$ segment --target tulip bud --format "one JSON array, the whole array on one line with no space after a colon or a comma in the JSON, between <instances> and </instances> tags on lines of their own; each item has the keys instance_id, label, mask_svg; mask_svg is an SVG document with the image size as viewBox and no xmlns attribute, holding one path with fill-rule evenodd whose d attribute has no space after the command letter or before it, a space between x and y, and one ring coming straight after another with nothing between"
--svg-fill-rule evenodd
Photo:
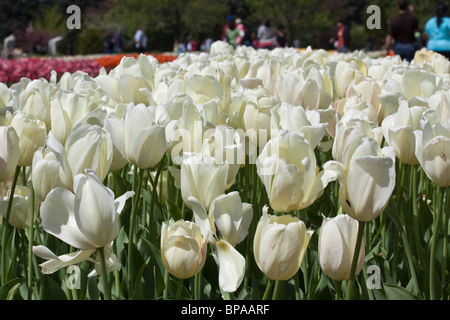
<instances>
[{"instance_id":1,"label":"tulip bud","mask_svg":"<svg viewBox=\"0 0 450 320\"><path fill-rule=\"evenodd\" d=\"M60 173L60 177L62 182L67 189L72 190L73 184L73 177L78 174L83 174L87 168L94 170L97 175L101 180L105 179L110 170L112 160L113 146L110 134L103 128L97 125L92 125L86 127L80 126L75 127L68 136L64 147L59 140L50 132L47 138L47 146L53 151L61 166Z\"/></svg>"},{"instance_id":2,"label":"tulip bud","mask_svg":"<svg viewBox=\"0 0 450 320\"><path fill-rule=\"evenodd\" d=\"M381 125L386 142L391 146L392 146L395 154L403 163L412 165L419 164L415 154L415 146L416 144L414 132L416 130L420 130L420 119L426 108L426 107L415 106L410 108L405 100L400 103L399 110L395 113L390 115L384 119Z\"/></svg>"},{"instance_id":3,"label":"tulip bud","mask_svg":"<svg viewBox=\"0 0 450 320\"><path fill-rule=\"evenodd\" d=\"M199 272L203 267L206 259L207 249L207 238L203 238L198 226L190 221L179 220L176 222L170 221L169 224L163 223L161 231L161 254L163 263L167 271L179 279L185 279L193 276Z\"/></svg>"},{"instance_id":4,"label":"tulip bud","mask_svg":"<svg viewBox=\"0 0 450 320\"><path fill-rule=\"evenodd\" d=\"M6 181L13 177L17 166L20 155L19 138L14 128L10 126L0 126L0 182Z\"/></svg>"},{"instance_id":5,"label":"tulip bud","mask_svg":"<svg viewBox=\"0 0 450 320\"><path fill-rule=\"evenodd\" d=\"M180 185L182 197L186 205L190 208L189 197L192 196L199 200L200 203L208 210L213 200L218 196L225 193L229 165L226 162L220 163L210 156L198 154L194 154L182 161L180 172Z\"/></svg>"},{"instance_id":6,"label":"tulip bud","mask_svg":"<svg viewBox=\"0 0 450 320\"><path fill-rule=\"evenodd\" d=\"M357 238L358 230L358 222L346 214L342 214L330 219L324 217L320 232L318 252L320 265L324 273L333 280L340 281L349 279ZM356 275L360 272L364 264L365 252L364 240L362 240L356 271Z\"/></svg>"},{"instance_id":7,"label":"tulip bud","mask_svg":"<svg viewBox=\"0 0 450 320\"><path fill-rule=\"evenodd\" d=\"M276 101L264 87L260 87L256 89L248 89L243 92L247 99L247 102L243 111L242 118L245 131L249 138L251 144L262 149L270 137L270 132L271 110L276 105Z\"/></svg>"},{"instance_id":8,"label":"tulip bud","mask_svg":"<svg viewBox=\"0 0 450 320\"><path fill-rule=\"evenodd\" d=\"M44 200L49 192L54 188L59 187L63 187L59 174L60 169L60 165L56 157L53 152L49 149L40 148L35 152L33 156L32 167L32 176L33 186L36 197L36 199L40 202Z\"/></svg>"},{"instance_id":9,"label":"tulip bud","mask_svg":"<svg viewBox=\"0 0 450 320\"><path fill-rule=\"evenodd\" d=\"M423 169L429 178L440 187L446 187L450 185L450 162L448 158L450 154L450 125L438 121L434 124L425 116L421 123L422 128L423 126L423 131L417 130L414 133L416 137L416 156ZM435 114L434 110L427 113L431 115Z\"/></svg>"},{"instance_id":10,"label":"tulip bud","mask_svg":"<svg viewBox=\"0 0 450 320\"><path fill-rule=\"evenodd\" d=\"M37 119L44 122L48 131L51 127L50 102L51 98L55 95L56 89L45 80L43 78L38 80L33 80L26 84L25 88L23 90L19 95L18 100L21 111L35 115Z\"/></svg>"},{"instance_id":11,"label":"tulip bud","mask_svg":"<svg viewBox=\"0 0 450 320\"><path fill-rule=\"evenodd\" d=\"M28 187L20 185L16 185L13 197L13 201L9 218L9 223L16 228L21 229L26 228L30 226L29 219L30 213L31 195L31 191ZM7 194L0 202L0 213L6 218L8 204L11 193L10 189Z\"/></svg>"},{"instance_id":12,"label":"tulip bud","mask_svg":"<svg viewBox=\"0 0 450 320\"><path fill-rule=\"evenodd\" d=\"M290 215L276 216L267 214L268 206L263 207L263 215L258 223L253 243L254 255L258 266L270 280L287 280L291 278L298 272L304 255L306 251L313 232L312 230L307 230L305 224L296 217Z\"/></svg>"},{"instance_id":13,"label":"tulip bud","mask_svg":"<svg viewBox=\"0 0 450 320\"><path fill-rule=\"evenodd\" d=\"M19 137L19 141L20 155L18 165L22 167L26 167L32 164L32 160L34 152L40 147L44 147L47 134L45 123L37 119L34 115L19 111L13 114L11 125L16 131Z\"/></svg>"},{"instance_id":14,"label":"tulip bud","mask_svg":"<svg viewBox=\"0 0 450 320\"><path fill-rule=\"evenodd\" d=\"M167 148L166 144L165 131L164 127L155 124L155 109L141 104L136 105L130 104L128 106L124 121L124 153L129 162L142 169L153 168L161 160L165 153Z\"/></svg>"}]
</instances>

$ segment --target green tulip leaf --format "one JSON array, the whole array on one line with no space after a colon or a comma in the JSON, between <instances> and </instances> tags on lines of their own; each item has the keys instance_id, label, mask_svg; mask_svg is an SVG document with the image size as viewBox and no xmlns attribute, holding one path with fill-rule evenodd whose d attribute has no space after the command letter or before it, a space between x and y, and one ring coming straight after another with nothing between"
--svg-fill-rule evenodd
<instances>
[{"instance_id":1,"label":"green tulip leaf","mask_svg":"<svg viewBox=\"0 0 450 320\"><path fill-rule=\"evenodd\" d=\"M413 294L404 288L402 287L391 284L386 284L385 282L384 287L384 289L386 297L386 299L391 300L422 300L422 298Z\"/></svg>"},{"instance_id":2,"label":"green tulip leaf","mask_svg":"<svg viewBox=\"0 0 450 320\"><path fill-rule=\"evenodd\" d=\"M4 285L0 288L0 300L11 300L14 296L20 286L24 284L26 279L22 278L16 278L11 280Z\"/></svg>"}]
</instances>

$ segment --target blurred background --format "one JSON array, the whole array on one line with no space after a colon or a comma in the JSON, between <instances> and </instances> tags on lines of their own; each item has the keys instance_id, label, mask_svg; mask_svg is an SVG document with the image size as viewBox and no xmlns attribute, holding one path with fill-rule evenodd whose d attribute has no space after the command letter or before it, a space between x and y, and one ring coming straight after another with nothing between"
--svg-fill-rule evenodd
<instances>
[{"instance_id":1,"label":"blurred background","mask_svg":"<svg viewBox=\"0 0 450 320\"><path fill-rule=\"evenodd\" d=\"M0 5L0 33L1 45L6 37L14 33L16 50L25 54L49 54L49 39L63 37L57 44L57 53L64 55L107 53L106 38L121 28L123 41L121 52L135 52L133 36L138 28L143 27L148 38L147 51L156 52L173 51L175 42L186 43L194 41L200 48L205 39L220 40L222 26L226 24L229 16L241 19L249 34L255 32L263 19L269 19L275 29L280 24L284 25L289 46L333 49L333 44L329 40L336 33L336 23L343 18L350 27L351 37L351 49L379 50L383 45L390 19L397 14L396 0L231 0L33 0L9 1L1 0ZM437 1L410 0L414 15L419 19L421 29L434 12ZM381 29L370 30L366 26L366 21L371 14L366 13L367 7L374 4L381 8ZM69 5L77 5L81 10L81 28L70 30L65 23L71 14L66 11Z\"/></svg>"}]
</instances>

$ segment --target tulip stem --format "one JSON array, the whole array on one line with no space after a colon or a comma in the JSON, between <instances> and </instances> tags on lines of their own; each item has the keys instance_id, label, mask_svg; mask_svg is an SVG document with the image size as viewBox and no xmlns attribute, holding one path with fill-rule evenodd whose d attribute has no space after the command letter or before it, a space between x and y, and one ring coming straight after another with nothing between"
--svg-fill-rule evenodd
<instances>
[{"instance_id":1,"label":"tulip stem","mask_svg":"<svg viewBox=\"0 0 450 320\"><path fill-rule=\"evenodd\" d=\"M132 209L130 218L130 222L128 250L128 295L131 300L133 293L133 255L135 236L136 219L137 211L138 204L139 204L141 188L143 177L144 170L138 170L138 166L134 166L133 179L133 190L136 190L136 194L132 199Z\"/></svg>"},{"instance_id":2,"label":"tulip stem","mask_svg":"<svg viewBox=\"0 0 450 320\"><path fill-rule=\"evenodd\" d=\"M163 298L165 301L168 297L168 289L169 277L169 273L166 268L165 270L164 277L164 281L165 287L163 293Z\"/></svg>"},{"instance_id":3,"label":"tulip stem","mask_svg":"<svg viewBox=\"0 0 450 320\"><path fill-rule=\"evenodd\" d=\"M28 292L29 296L28 297L31 301L32 291L32 280L33 260L33 251L32 251L34 236L34 217L35 215L34 210L34 206L35 198L33 185L31 180L30 182L30 210L29 222L30 224L29 229L29 233L28 256Z\"/></svg>"},{"instance_id":4,"label":"tulip stem","mask_svg":"<svg viewBox=\"0 0 450 320\"><path fill-rule=\"evenodd\" d=\"M194 284L194 299L197 300L201 300L201 282L202 272L201 270L195 275Z\"/></svg>"},{"instance_id":5,"label":"tulip stem","mask_svg":"<svg viewBox=\"0 0 450 320\"><path fill-rule=\"evenodd\" d=\"M2 270L1 275L2 285L4 285L7 281L6 267L7 263L6 264L7 241L8 235L9 221L15 190L17 182L21 167L17 165L15 172L10 192L10 195L8 203L7 210L5 218L2 223L3 223L2 246L2 255L1 264Z\"/></svg>"},{"instance_id":6,"label":"tulip stem","mask_svg":"<svg viewBox=\"0 0 450 320\"><path fill-rule=\"evenodd\" d=\"M103 287L104 299L107 300L111 300L111 295L109 283L108 279L108 275L106 265L106 260L104 251L104 247L97 249L97 251L99 255L99 257L101 268L101 275L103 279Z\"/></svg>"},{"instance_id":7,"label":"tulip stem","mask_svg":"<svg viewBox=\"0 0 450 320\"><path fill-rule=\"evenodd\" d=\"M335 300L341 300L341 293L342 281L336 281L336 295Z\"/></svg>"},{"instance_id":8,"label":"tulip stem","mask_svg":"<svg viewBox=\"0 0 450 320\"><path fill-rule=\"evenodd\" d=\"M351 300L354 285L354 281L357 265L357 263L359 259L359 255L363 236L364 232L365 222L363 221L358 221L358 229L357 240L354 252L353 257L351 268L350 275L348 282L346 294L346 300Z\"/></svg>"},{"instance_id":9,"label":"tulip stem","mask_svg":"<svg viewBox=\"0 0 450 320\"><path fill-rule=\"evenodd\" d=\"M441 226L445 189L444 187L439 187L438 190L439 197L437 211L434 216L435 219L434 224L433 236L431 245L430 260L429 284L430 286L430 300L436 300L435 283L435 276L436 272L435 271L436 253L438 240Z\"/></svg>"},{"instance_id":10,"label":"tulip stem","mask_svg":"<svg viewBox=\"0 0 450 320\"><path fill-rule=\"evenodd\" d=\"M449 218L449 214L450 208L448 198L449 193L449 189L447 187L447 197L445 197L446 201L446 207L444 219L444 238L442 264L442 272L441 283L443 284L441 288L442 293L441 293L443 298L444 296L445 285L448 283L446 281L447 267L448 243L448 236Z\"/></svg>"},{"instance_id":11,"label":"tulip stem","mask_svg":"<svg viewBox=\"0 0 450 320\"><path fill-rule=\"evenodd\" d=\"M272 288L274 284L274 281L269 279L268 280L267 284L262 300L268 300L268 298L271 292Z\"/></svg>"},{"instance_id":12,"label":"tulip stem","mask_svg":"<svg viewBox=\"0 0 450 320\"><path fill-rule=\"evenodd\" d=\"M275 283L274 289L273 291L272 300L278 300L281 282L280 280L276 280Z\"/></svg>"},{"instance_id":13,"label":"tulip stem","mask_svg":"<svg viewBox=\"0 0 450 320\"><path fill-rule=\"evenodd\" d=\"M183 287L183 279L178 279L177 285L176 300L180 300Z\"/></svg>"}]
</instances>

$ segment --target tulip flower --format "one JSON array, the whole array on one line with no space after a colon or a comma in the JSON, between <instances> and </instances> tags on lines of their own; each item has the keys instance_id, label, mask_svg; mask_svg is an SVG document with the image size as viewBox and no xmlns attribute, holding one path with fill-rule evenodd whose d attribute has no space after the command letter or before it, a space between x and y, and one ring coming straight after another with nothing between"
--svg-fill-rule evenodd
<instances>
[{"instance_id":1,"label":"tulip flower","mask_svg":"<svg viewBox=\"0 0 450 320\"><path fill-rule=\"evenodd\" d=\"M314 110L305 111L304 107L296 106L286 103L282 103L282 104L275 106L272 111L271 124L271 136L282 130L296 131L302 133L314 149L320 142L325 134L326 123L320 123L320 114Z\"/></svg>"},{"instance_id":2,"label":"tulip flower","mask_svg":"<svg viewBox=\"0 0 450 320\"><path fill-rule=\"evenodd\" d=\"M44 274L49 274L69 265L78 263L89 258L97 249L107 247L114 241L119 231L118 218L125 205L126 200L135 194L132 190L115 199L113 191L105 186L93 170L86 170L86 174L77 174L74 179L73 193L67 189L58 187L50 191L40 208L40 214L42 221L42 228L48 233L68 244L81 250L74 253L57 257L47 248L43 246L32 247L34 252L39 257L49 260L40 265Z\"/></svg>"},{"instance_id":3,"label":"tulip flower","mask_svg":"<svg viewBox=\"0 0 450 320\"><path fill-rule=\"evenodd\" d=\"M219 195L212 203L208 213L202 204L195 197L189 197L189 201L194 213L195 223L199 226L203 236L207 238L209 242L217 250L213 253L219 268L219 284L223 291L230 292L235 292L240 285L244 277L245 269L245 259L234 247L247 237L248 231L253 215L253 211L251 205L247 203L242 203L238 192L235 191L228 194Z\"/></svg>"},{"instance_id":4,"label":"tulip flower","mask_svg":"<svg viewBox=\"0 0 450 320\"><path fill-rule=\"evenodd\" d=\"M73 186L74 176L83 172L87 169L91 169L95 171L97 175L102 181L110 171L110 167L112 162L113 146L109 133L103 128L95 124L93 125L84 127L80 125L72 130L68 136L64 147L59 140L50 132L47 137L47 146L53 151L61 166L60 173L60 178L62 182L67 189L71 190Z\"/></svg>"},{"instance_id":5,"label":"tulip flower","mask_svg":"<svg viewBox=\"0 0 450 320\"><path fill-rule=\"evenodd\" d=\"M163 263L167 271L179 279L185 279L193 276L199 272L203 267L206 259L207 249L207 238L202 236L200 229L197 225L189 221L179 220L175 222L170 220L169 224L163 223L161 231L161 238L160 242L161 248L161 255Z\"/></svg>"},{"instance_id":6,"label":"tulip flower","mask_svg":"<svg viewBox=\"0 0 450 320\"><path fill-rule=\"evenodd\" d=\"M421 121L421 126L424 131L418 130L414 131L416 142L416 148L415 150L416 156L421 166L429 178L440 187L446 187L450 185L450 163L447 156L450 154L450 126L439 121L431 122L432 116L436 116L435 111L429 111Z\"/></svg>"},{"instance_id":7,"label":"tulip flower","mask_svg":"<svg viewBox=\"0 0 450 320\"><path fill-rule=\"evenodd\" d=\"M398 111L395 113L390 115L383 120L382 125L383 134L388 145L392 146L395 154L403 163L412 165L419 164L415 154L416 140L414 132L416 130L421 130L420 125L420 120L427 107L414 106L410 108L404 99L400 104Z\"/></svg>"},{"instance_id":8,"label":"tulip flower","mask_svg":"<svg viewBox=\"0 0 450 320\"><path fill-rule=\"evenodd\" d=\"M229 166L226 189L229 189L233 184L240 168L245 164L245 153L243 137L240 131L225 125L217 125L210 133L206 134L207 138L203 141L202 153L206 154L216 159L220 163L227 162Z\"/></svg>"},{"instance_id":9,"label":"tulip flower","mask_svg":"<svg viewBox=\"0 0 450 320\"><path fill-rule=\"evenodd\" d=\"M446 123L450 123L450 92L447 90L441 90L443 91L438 91L429 98L428 102L430 109L434 110L436 113L441 122Z\"/></svg>"},{"instance_id":10,"label":"tulip flower","mask_svg":"<svg viewBox=\"0 0 450 320\"><path fill-rule=\"evenodd\" d=\"M124 153L129 162L142 169L152 168L157 165L164 155L166 150L166 140L164 127L155 124L155 108L145 106L142 104L135 105L131 104L128 106L124 121Z\"/></svg>"},{"instance_id":11,"label":"tulip flower","mask_svg":"<svg viewBox=\"0 0 450 320\"><path fill-rule=\"evenodd\" d=\"M60 170L60 164L54 154L50 149L46 148L40 148L35 152L33 156L31 176L33 184L33 187L37 201L39 202L43 201L51 190L57 187L63 187L59 174Z\"/></svg>"},{"instance_id":12,"label":"tulip flower","mask_svg":"<svg viewBox=\"0 0 450 320\"><path fill-rule=\"evenodd\" d=\"M32 164L32 160L34 152L40 147L44 147L47 134L45 123L37 119L34 115L25 113L20 111L16 111L13 115L11 122L11 126L15 129L19 137L19 141L20 155L18 165L22 167L26 167Z\"/></svg>"},{"instance_id":13,"label":"tulip flower","mask_svg":"<svg viewBox=\"0 0 450 320\"><path fill-rule=\"evenodd\" d=\"M24 89L18 97L18 101L21 111L31 114L35 115L37 119L44 122L48 132L51 128L50 102L56 91L47 81L43 79L38 80L34 80L28 83Z\"/></svg>"},{"instance_id":14,"label":"tulip flower","mask_svg":"<svg viewBox=\"0 0 450 320\"><path fill-rule=\"evenodd\" d=\"M381 144L382 142L383 134L382 130L378 126L365 120L357 119L351 119L346 122L344 121L337 121L335 136L333 141L332 152L333 159L342 163L346 162L345 161L347 151L351 143L360 136L368 136L376 141Z\"/></svg>"},{"instance_id":15,"label":"tulip flower","mask_svg":"<svg viewBox=\"0 0 450 320\"><path fill-rule=\"evenodd\" d=\"M356 83L350 86L347 91L346 97L349 98L356 96L361 98L368 103L369 103L376 113L378 118L377 121L378 124L382 122L386 115L386 109L382 108L379 100L379 96L381 93L381 88L378 82L373 80L364 80L356 84Z\"/></svg>"},{"instance_id":16,"label":"tulip flower","mask_svg":"<svg viewBox=\"0 0 450 320\"><path fill-rule=\"evenodd\" d=\"M357 239L358 229L358 222L344 213L333 218L328 218L324 217L320 231L318 249L318 255L321 268L326 275L332 279L338 281L348 280L350 276L351 267ZM364 240L362 240L356 271L357 275L364 265L365 257L365 251Z\"/></svg>"},{"instance_id":17,"label":"tulip flower","mask_svg":"<svg viewBox=\"0 0 450 320\"><path fill-rule=\"evenodd\" d=\"M211 46L210 50L210 54L212 57L216 56L227 55L231 55L234 53L234 49L232 45L227 42L221 41L215 41Z\"/></svg>"},{"instance_id":18,"label":"tulip flower","mask_svg":"<svg viewBox=\"0 0 450 320\"><path fill-rule=\"evenodd\" d=\"M293 277L297 273L299 269L313 232L312 230L307 230L304 222L288 214L282 216L268 215L268 207L264 205L263 214L258 223L253 244L254 257L259 268L270 280L287 280Z\"/></svg>"},{"instance_id":19,"label":"tulip flower","mask_svg":"<svg viewBox=\"0 0 450 320\"><path fill-rule=\"evenodd\" d=\"M85 96L71 92L64 92L60 91L52 98L50 107L51 119L51 126L53 134L64 144L69 133L89 112L90 104L90 100Z\"/></svg>"},{"instance_id":20,"label":"tulip flower","mask_svg":"<svg viewBox=\"0 0 450 320\"><path fill-rule=\"evenodd\" d=\"M0 126L0 182L6 181L13 177L20 157L19 138L15 130L12 126Z\"/></svg>"},{"instance_id":21,"label":"tulip flower","mask_svg":"<svg viewBox=\"0 0 450 320\"><path fill-rule=\"evenodd\" d=\"M210 235L208 240L211 244L215 244L218 240L213 236L216 232L220 234L220 238L230 243L233 247L245 239L248 233L249 226L252 219L253 211L251 205L247 203L242 203L238 192L234 191L227 194L220 195L214 199L210 207L209 214L201 203L194 197L189 197L189 201L193 209L196 224L199 226L204 236Z\"/></svg>"},{"instance_id":22,"label":"tulip flower","mask_svg":"<svg viewBox=\"0 0 450 320\"><path fill-rule=\"evenodd\" d=\"M31 192L30 188L20 185L16 185L14 192L12 205L10 214L8 222L16 228L21 229L25 228L30 227L30 218ZM9 199L11 195L11 190L9 190L7 194L4 198L0 200L0 212L5 218L7 214L7 210Z\"/></svg>"},{"instance_id":23,"label":"tulip flower","mask_svg":"<svg viewBox=\"0 0 450 320\"><path fill-rule=\"evenodd\" d=\"M12 96L12 95L8 87L4 83L0 83L0 108L2 108L8 106L11 100Z\"/></svg>"},{"instance_id":24,"label":"tulip flower","mask_svg":"<svg viewBox=\"0 0 450 320\"><path fill-rule=\"evenodd\" d=\"M228 162L220 163L212 157L202 154L192 154L182 162L179 177L176 177L176 184L180 187L182 197L187 207L191 208L189 197L194 196L208 211L213 200L218 196L225 192L228 174Z\"/></svg>"},{"instance_id":25,"label":"tulip flower","mask_svg":"<svg viewBox=\"0 0 450 320\"><path fill-rule=\"evenodd\" d=\"M310 206L323 192L328 183L337 178L334 172L328 171L322 171L319 173L313 148L301 133L293 131L283 131L269 141L262 151L256 162L258 173L265 187L270 203L271 208L279 212L289 212Z\"/></svg>"},{"instance_id":26,"label":"tulip flower","mask_svg":"<svg viewBox=\"0 0 450 320\"><path fill-rule=\"evenodd\" d=\"M337 98L342 98L346 96L346 93L350 85L358 78L362 78L363 76L357 65L354 61L350 62L347 62L340 60L336 64L334 81L334 85L336 92Z\"/></svg>"},{"instance_id":27,"label":"tulip flower","mask_svg":"<svg viewBox=\"0 0 450 320\"><path fill-rule=\"evenodd\" d=\"M270 137L270 128L271 110L276 104L275 100L265 88L261 87L253 90L246 89L243 94L246 96L247 100L242 116L243 128L248 136L251 144L262 149Z\"/></svg>"},{"instance_id":28,"label":"tulip flower","mask_svg":"<svg viewBox=\"0 0 450 320\"><path fill-rule=\"evenodd\" d=\"M324 164L324 170L331 170L336 172L340 184L339 195L340 203L344 211L356 220L365 222L375 219L384 209L388 203L395 186L395 155L392 147L386 147L382 149L376 141L366 136L362 135L357 137L349 146L343 163L335 161L330 161Z\"/></svg>"},{"instance_id":29,"label":"tulip flower","mask_svg":"<svg viewBox=\"0 0 450 320\"><path fill-rule=\"evenodd\" d=\"M185 79L185 91L192 99L194 103L199 104L203 104L211 100L216 99L221 100L223 95L223 90L221 85L219 81L215 77L211 76L206 76L194 74Z\"/></svg>"}]
</instances>

